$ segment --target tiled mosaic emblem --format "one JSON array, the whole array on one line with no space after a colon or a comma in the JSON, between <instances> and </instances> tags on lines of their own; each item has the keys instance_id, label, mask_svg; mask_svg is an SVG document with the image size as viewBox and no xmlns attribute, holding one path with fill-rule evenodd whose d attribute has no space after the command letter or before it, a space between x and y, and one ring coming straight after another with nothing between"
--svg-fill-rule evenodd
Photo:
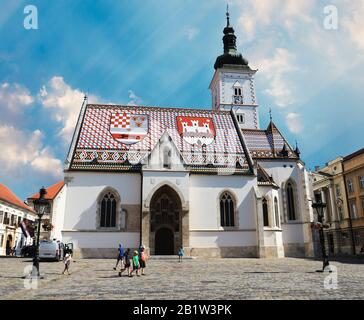
<instances>
[{"instance_id":1,"label":"tiled mosaic emblem","mask_svg":"<svg viewBox=\"0 0 364 320\"><path fill-rule=\"evenodd\" d=\"M122 113L112 113L110 121L110 132L115 140L121 143L128 145L134 144L143 140L146 136L148 132L148 119L147 115L140 115L124 112Z\"/></svg>"},{"instance_id":2,"label":"tiled mosaic emblem","mask_svg":"<svg viewBox=\"0 0 364 320\"><path fill-rule=\"evenodd\" d=\"M192 145L196 145L200 146L205 145L209 145L213 143L216 135L214 126L212 118L202 117L177 116L177 124L178 132L183 138L186 142Z\"/></svg>"}]
</instances>

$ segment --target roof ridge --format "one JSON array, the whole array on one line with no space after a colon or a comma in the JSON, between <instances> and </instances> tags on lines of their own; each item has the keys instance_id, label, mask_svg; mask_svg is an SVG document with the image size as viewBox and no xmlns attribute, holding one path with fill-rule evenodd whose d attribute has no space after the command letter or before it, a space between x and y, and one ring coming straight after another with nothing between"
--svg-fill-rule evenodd
<instances>
[{"instance_id":1,"label":"roof ridge","mask_svg":"<svg viewBox=\"0 0 364 320\"><path fill-rule=\"evenodd\" d=\"M226 114L230 112L230 111L221 110L203 109L196 108L176 107L169 107L155 106L139 105L135 105L129 106L131 105L115 104L87 104L85 108L94 106L99 107L121 107L131 109L143 108L152 109L156 109L164 111L174 110L183 111L190 111L207 113L212 114Z\"/></svg>"}]
</instances>

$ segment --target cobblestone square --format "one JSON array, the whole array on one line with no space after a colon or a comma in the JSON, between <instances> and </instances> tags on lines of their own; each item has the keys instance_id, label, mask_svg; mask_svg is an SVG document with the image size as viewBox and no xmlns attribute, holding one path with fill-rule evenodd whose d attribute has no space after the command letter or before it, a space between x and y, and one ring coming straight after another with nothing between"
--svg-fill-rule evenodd
<instances>
[{"instance_id":1,"label":"cobblestone square","mask_svg":"<svg viewBox=\"0 0 364 320\"><path fill-rule=\"evenodd\" d=\"M30 259L19 259L1 258L0 263L0 299L7 299L147 299L240 299L364 299L364 263L331 262L337 268L338 286L336 290L329 290L324 288L324 278L330 274L314 272L321 267L321 262L307 259L199 259L184 260L181 264L177 260L149 260L146 269L146 275L132 278L125 276L119 277L113 269L115 261L108 259L88 259L74 261L71 266L71 275L61 275L63 268L63 262L41 262L41 273L46 277L39 282L38 289L29 290L24 287L23 273L24 268L32 264Z\"/></svg>"}]
</instances>

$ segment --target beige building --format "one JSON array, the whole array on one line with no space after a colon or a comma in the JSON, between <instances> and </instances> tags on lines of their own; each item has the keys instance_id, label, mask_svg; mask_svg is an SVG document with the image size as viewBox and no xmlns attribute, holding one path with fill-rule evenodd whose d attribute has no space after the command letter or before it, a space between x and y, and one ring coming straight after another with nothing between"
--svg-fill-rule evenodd
<instances>
[{"instance_id":1,"label":"beige building","mask_svg":"<svg viewBox=\"0 0 364 320\"><path fill-rule=\"evenodd\" d=\"M345 157L339 157L327 163L323 168L317 167L311 175L314 197L316 201L320 200L327 204L324 214L325 223L329 225L329 228L325 229L326 236L325 240L328 247L329 255L352 254L355 241L356 252L359 252L364 242L363 229L364 231L364 149L363 149Z\"/></svg>"},{"instance_id":2,"label":"beige building","mask_svg":"<svg viewBox=\"0 0 364 320\"><path fill-rule=\"evenodd\" d=\"M346 156L343 160L344 172L347 192L348 204L352 220L352 224L356 249L357 254L364 245L364 148L350 155Z\"/></svg>"}]
</instances>

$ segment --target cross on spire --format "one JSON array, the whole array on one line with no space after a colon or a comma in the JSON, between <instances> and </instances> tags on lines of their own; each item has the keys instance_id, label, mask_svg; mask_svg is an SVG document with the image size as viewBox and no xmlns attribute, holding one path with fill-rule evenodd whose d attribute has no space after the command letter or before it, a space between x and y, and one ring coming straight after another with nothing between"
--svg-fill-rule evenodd
<instances>
[{"instance_id":1,"label":"cross on spire","mask_svg":"<svg viewBox=\"0 0 364 320\"><path fill-rule=\"evenodd\" d=\"M231 26L230 25L230 19L229 8L229 4L227 4L226 16L227 18L227 27Z\"/></svg>"},{"instance_id":2,"label":"cross on spire","mask_svg":"<svg viewBox=\"0 0 364 320\"><path fill-rule=\"evenodd\" d=\"M270 121L272 121L272 110L270 107L269 109Z\"/></svg>"}]
</instances>

